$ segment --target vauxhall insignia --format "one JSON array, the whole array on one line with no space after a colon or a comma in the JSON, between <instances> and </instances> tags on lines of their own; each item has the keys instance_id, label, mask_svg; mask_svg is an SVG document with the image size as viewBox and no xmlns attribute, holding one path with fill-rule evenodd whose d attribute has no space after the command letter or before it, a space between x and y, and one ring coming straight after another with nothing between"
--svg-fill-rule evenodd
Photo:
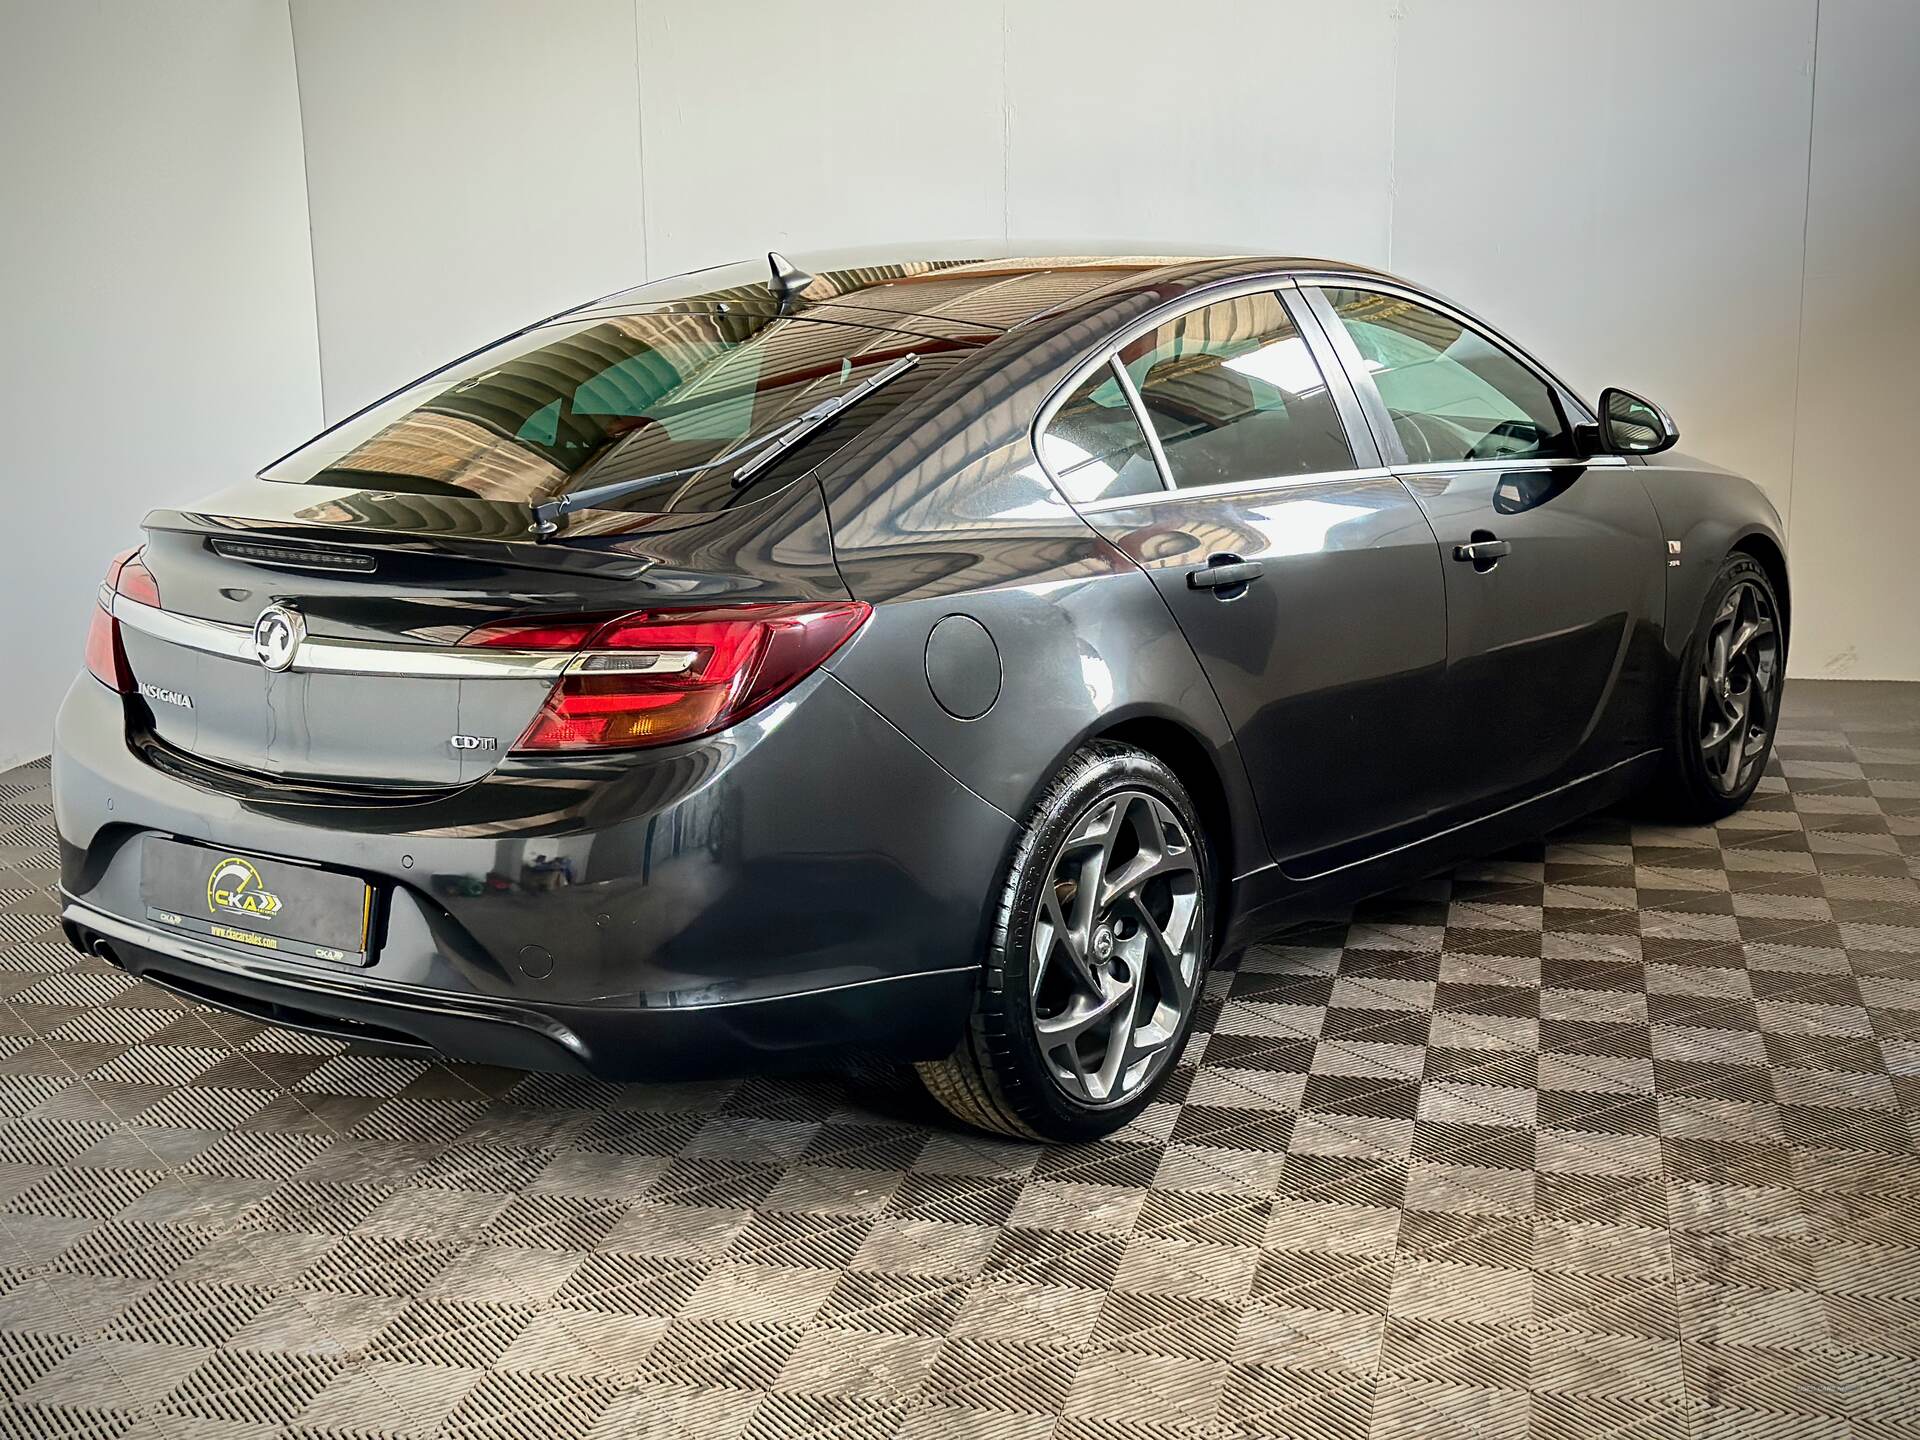
<instances>
[{"instance_id":1,"label":"vauxhall insignia","mask_svg":"<svg viewBox=\"0 0 1920 1440\"><path fill-rule=\"evenodd\" d=\"M292 665L306 632L305 622L298 612L288 607L275 604L262 611L256 621L252 634L253 654L264 668L274 671L285 671Z\"/></svg>"}]
</instances>

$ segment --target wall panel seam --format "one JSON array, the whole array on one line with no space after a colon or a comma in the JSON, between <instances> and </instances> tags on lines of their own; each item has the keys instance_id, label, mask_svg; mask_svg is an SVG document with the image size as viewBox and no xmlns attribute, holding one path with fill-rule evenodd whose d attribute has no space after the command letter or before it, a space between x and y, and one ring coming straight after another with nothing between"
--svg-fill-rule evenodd
<instances>
[{"instance_id":1,"label":"wall panel seam","mask_svg":"<svg viewBox=\"0 0 1920 1440\"><path fill-rule=\"evenodd\" d=\"M311 183L311 169L308 157L308 138L302 81L297 19L294 10L294 0L286 0L288 35L295 84L296 106L302 174L302 187L308 243L308 265L315 345L316 373L321 429L330 423L327 396L325 348L322 332L323 317L318 301L317 244L314 228L314 210Z\"/></svg>"},{"instance_id":2,"label":"wall panel seam","mask_svg":"<svg viewBox=\"0 0 1920 1440\"><path fill-rule=\"evenodd\" d=\"M1782 519L1786 539L1791 547L1794 501L1797 488L1798 446L1802 424L1801 395L1806 364L1805 353L1807 278L1810 262L1811 198L1817 126L1817 95L1819 71L1819 46L1822 0L1813 0L1808 89L1806 159L1803 189L1802 244L1794 358L1794 389L1791 415L1785 510Z\"/></svg>"},{"instance_id":3,"label":"wall panel seam","mask_svg":"<svg viewBox=\"0 0 1920 1440\"><path fill-rule=\"evenodd\" d=\"M643 30L641 10L645 0L633 0L631 13L634 35L634 56L636 145L638 168L638 197L640 205L641 279L646 282L654 279L650 258L650 204L648 198L648 175L645 134L644 68L642 54L642 38Z\"/></svg>"}]
</instances>

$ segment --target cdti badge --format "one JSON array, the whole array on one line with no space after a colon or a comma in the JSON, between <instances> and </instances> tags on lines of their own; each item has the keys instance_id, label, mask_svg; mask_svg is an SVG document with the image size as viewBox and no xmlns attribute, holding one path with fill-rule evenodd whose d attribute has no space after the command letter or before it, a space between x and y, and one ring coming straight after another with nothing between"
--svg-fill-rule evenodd
<instances>
[{"instance_id":1,"label":"cdti badge","mask_svg":"<svg viewBox=\"0 0 1920 1440\"><path fill-rule=\"evenodd\" d=\"M267 890L256 868L241 857L226 857L215 866L208 879L206 900L211 914L225 913L253 918L272 918L282 907L281 898Z\"/></svg>"}]
</instances>

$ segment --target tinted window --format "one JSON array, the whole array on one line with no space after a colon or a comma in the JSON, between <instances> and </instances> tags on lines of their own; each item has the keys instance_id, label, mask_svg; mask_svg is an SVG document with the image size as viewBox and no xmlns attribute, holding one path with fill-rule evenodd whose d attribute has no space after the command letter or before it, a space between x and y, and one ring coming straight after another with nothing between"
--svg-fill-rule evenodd
<instances>
[{"instance_id":1,"label":"tinted window","mask_svg":"<svg viewBox=\"0 0 1920 1440\"><path fill-rule=\"evenodd\" d=\"M964 346L876 329L715 311L632 315L538 327L417 383L313 441L265 472L273 480L536 502L575 490L673 471L686 472L614 503L617 508L656 512L719 509L736 499L730 453L832 395L856 385L911 350L921 362L763 472L754 494L805 471L909 399L962 356Z\"/></svg>"},{"instance_id":2,"label":"tinted window","mask_svg":"<svg viewBox=\"0 0 1920 1440\"><path fill-rule=\"evenodd\" d=\"M1382 397L1410 463L1426 463L1489 459L1562 457L1572 454L1568 429L1551 388L1526 366L1478 332L1433 309L1402 297L1349 289L1327 289L1327 295Z\"/></svg>"},{"instance_id":3,"label":"tinted window","mask_svg":"<svg viewBox=\"0 0 1920 1440\"><path fill-rule=\"evenodd\" d=\"M1126 345L1120 353L1164 449L1174 483L1180 487L1255 481L1352 468L1353 460L1340 420L1315 359L1275 294L1260 293L1218 302L1176 317Z\"/></svg>"},{"instance_id":4,"label":"tinted window","mask_svg":"<svg viewBox=\"0 0 1920 1440\"><path fill-rule=\"evenodd\" d=\"M1071 501L1082 502L1164 489L1145 435L1110 365L1092 372L1057 411L1041 438L1041 453L1047 467Z\"/></svg>"}]
</instances>

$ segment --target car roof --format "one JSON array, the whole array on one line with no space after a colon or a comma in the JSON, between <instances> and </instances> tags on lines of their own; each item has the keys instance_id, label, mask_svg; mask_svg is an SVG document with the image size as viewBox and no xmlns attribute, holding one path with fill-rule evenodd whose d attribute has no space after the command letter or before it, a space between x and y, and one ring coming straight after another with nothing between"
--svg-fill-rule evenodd
<instances>
[{"instance_id":1,"label":"car roof","mask_svg":"<svg viewBox=\"0 0 1920 1440\"><path fill-rule=\"evenodd\" d=\"M1218 250L1200 246L1148 246L1126 242L1081 240L1050 245L1009 241L945 242L826 252L795 253L786 259L806 277L785 309L786 316L909 329L928 334L999 332L1109 296L1112 292L1150 287L1178 290L1194 285L1298 269L1392 278L1364 266L1317 258ZM778 308L769 257L712 267L617 292L568 313L567 318L638 311Z\"/></svg>"}]
</instances>

